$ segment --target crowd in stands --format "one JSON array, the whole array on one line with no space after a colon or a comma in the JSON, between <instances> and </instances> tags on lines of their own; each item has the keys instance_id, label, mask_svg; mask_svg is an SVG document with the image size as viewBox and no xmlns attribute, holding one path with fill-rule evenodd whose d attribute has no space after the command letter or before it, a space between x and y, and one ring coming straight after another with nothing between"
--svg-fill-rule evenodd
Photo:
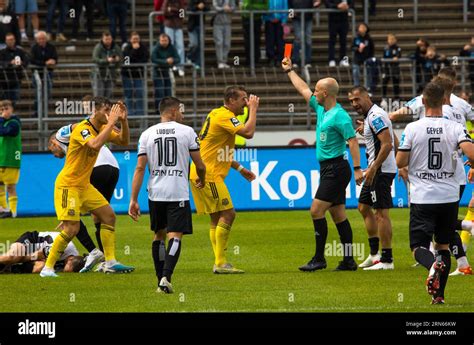
<instances>
[{"instance_id":1,"label":"crowd in stands","mask_svg":"<svg viewBox=\"0 0 474 345\"><path fill-rule=\"evenodd\" d=\"M94 39L94 17L108 16L110 30L102 33L101 38L92 51L92 61L97 67L92 73L94 95L111 97L116 81L121 77L126 101L131 115L143 114L145 68L133 64L154 63L153 76L156 105L164 97L171 95L170 70L174 70L180 77L185 75L183 64L192 62L198 69L201 64L201 25L212 25L218 69L226 69L235 64L249 65L251 61L250 50L250 29L254 29L254 63L278 66L283 58L284 42L292 30L294 35L293 66L311 68L313 47L312 36L313 12L297 13L289 20L288 9L303 10L313 10L320 7L339 11L328 13L328 66L351 67L354 86L361 84L363 70L367 72L367 86L371 93L376 92L380 79L382 86L382 98L387 99L388 87L391 81L395 101L400 97L400 72L399 59L406 56L416 62L417 93L449 60L442 54L437 53L436 48L423 38L418 39L413 53L403 55L395 34L389 34L382 54L377 55L374 42L370 35L370 27L364 23L359 24L349 52L347 38L349 27L349 10L354 7L354 0L154 0L154 9L164 13L156 17L160 32L158 42L150 48L143 44L137 31L127 35L127 20L129 5L127 0L75 0L69 3L73 9L71 42L84 38L88 40ZM41 80L51 92L54 75L53 70L58 61L58 54L52 40L63 42L68 40L64 31L66 21L69 17L68 4L66 0L48 0L46 31L40 31L38 23L38 9L37 0L16 0L14 5L5 0L0 0L0 99L20 100L20 87L28 64L41 71ZM252 17L246 12L241 13L245 48L245 61L239 62L229 60L232 37L231 26L233 13L238 9L260 11ZM29 40L25 28L25 15L31 16L34 42L28 52L20 46ZM474 57L474 37L461 50L459 56ZM80 15L85 9L86 37L79 37ZM474 90L474 61L469 61L470 90ZM213 11L209 21L201 23L199 11ZM264 30L266 59L261 56L262 28ZM376 0L370 0L370 15L376 15ZM184 24L189 38L188 48L184 43ZM336 59L336 44L339 43L339 53ZM276 10L284 13L262 13ZM32 79L32 86L36 89L36 80ZM43 73L43 67L47 67L47 73ZM55 29L54 18L58 22Z\"/></svg>"}]
</instances>

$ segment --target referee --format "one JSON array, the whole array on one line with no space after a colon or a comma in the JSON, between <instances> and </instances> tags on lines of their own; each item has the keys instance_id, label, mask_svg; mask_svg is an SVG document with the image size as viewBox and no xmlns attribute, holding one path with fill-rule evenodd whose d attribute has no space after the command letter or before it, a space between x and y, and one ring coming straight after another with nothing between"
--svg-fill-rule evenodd
<instances>
[{"instance_id":1,"label":"referee","mask_svg":"<svg viewBox=\"0 0 474 345\"><path fill-rule=\"evenodd\" d=\"M316 113L317 117L316 132L316 153L320 166L320 183L310 209L314 227L316 242L316 255L305 265L298 268L302 271L313 271L326 268L327 264L324 256L324 252L328 231L325 215L328 209L337 228L344 251L344 258L337 267L335 271L354 271L358 268L352 254L352 229L345 212L346 188L350 182L352 173L350 166L345 156L347 140L354 165L354 173L357 184L362 184L363 176L360 166L360 155L358 142L351 118L336 100L339 89L337 81L332 78L324 78L317 82L314 93L292 68L291 59L285 58L282 62L282 67L296 89L305 99Z\"/></svg>"}]
</instances>

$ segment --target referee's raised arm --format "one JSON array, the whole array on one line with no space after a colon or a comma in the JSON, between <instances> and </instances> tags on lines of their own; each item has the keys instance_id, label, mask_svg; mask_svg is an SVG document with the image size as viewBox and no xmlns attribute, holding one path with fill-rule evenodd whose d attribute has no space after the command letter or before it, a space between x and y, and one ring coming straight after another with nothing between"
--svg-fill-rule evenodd
<instances>
[{"instance_id":1,"label":"referee's raised arm","mask_svg":"<svg viewBox=\"0 0 474 345\"><path fill-rule=\"evenodd\" d=\"M313 94L313 93L310 88L304 80L299 76L298 75L293 68L292 65L291 59L285 57L282 61L282 67L285 73L287 73L292 83L298 92L303 96L307 103L310 99Z\"/></svg>"}]
</instances>

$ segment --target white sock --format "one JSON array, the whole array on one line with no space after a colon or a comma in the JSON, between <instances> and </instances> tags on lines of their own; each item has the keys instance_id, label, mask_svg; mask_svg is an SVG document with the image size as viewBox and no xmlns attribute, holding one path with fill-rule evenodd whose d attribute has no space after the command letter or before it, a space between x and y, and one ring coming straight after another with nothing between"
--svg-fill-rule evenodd
<instances>
[{"instance_id":1,"label":"white sock","mask_svg":"<svg viewBox=\"0 0 474 345\"><path fill-rule=\"evenodd\" d=\"M469 266L469 264L467 260L466 256L464 256L462 257L457 259L457 266L458 270L460 268L464 268Z\"/></svg>"},{"instance_id":2,"label":"white sock","mask_svg":"<svg viewBox=\"0 0 474 345\"><path fill-rule=\"evenodd\" d=\"M462 229L465 230L471 230L472 228L472 221L464 220L463 220L461 224L462 225Z\"/></svg>"},{"instance_id":3,"label":"white sock","mask_svg":"<svg viewBox=\"0 0 474 345\"><path fill-rule=\"evenodd\" d=\"M109 267L110 267L116 264L117 262L118 261L114 259L112 260L107 260L106 262L106 266Z\"/></svg>"},{"instance_id":4,"label":"white sock","mask_svg":"<svg viewBox=\"0 0 474 345\"><path fill-rule=\"evenodd\" d=\"M429 247L430 253L431 251L436 258L436 253L435 251L433 242L430 243L430 249Z\"/></svg>"}]
</instances>

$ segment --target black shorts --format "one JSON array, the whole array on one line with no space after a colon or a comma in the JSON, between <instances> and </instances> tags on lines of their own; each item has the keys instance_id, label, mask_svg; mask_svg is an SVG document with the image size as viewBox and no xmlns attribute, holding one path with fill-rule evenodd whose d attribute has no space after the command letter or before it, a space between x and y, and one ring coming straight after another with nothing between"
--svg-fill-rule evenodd
<instances>
[{"instance_id":1,"label":"black shorts","mask_svg":"<svg viewBox=\"0 0 474 345\"><path fill-rule=\"evenodd\" d=\"M114 192L117 183L119 178L119 169L109 165L103 165L94 167L90 179L91 184L103 195L108 202L110 202Z\"/></svg>"},{"instance_id":2,"label":"black shorts","mask_svg":"<svg viewBox=\"0 0 474 345\"><path fill-rule=\"evenodd\" d=\"M38 243L39 234L38 231L33 231L29 232L26 232L21 235L15 242L15 243L30 244L34 244Z\"/></svg>"},{"instance_id":3,"label":"black shorts","mask_svg":"<svg viewBox=\"0 0 474 345\"><path fill-rule=\"evenodd\" d=\"M371 206L375 209L389 209L393 207L393 202L391 192L392 183L395 177L396 173L384 173L378 172L375 177L372 184L368 186L364 184L361 191L359 198L359 203Z\"/></svg>"},{"instance_id":4,"label":"black shorts","mask_svg":"<svg viewBox=\"0 0 474 345\"><path fill-rule=\"evenodd\" d=\"M452 240L455 234L456 223L458 211L458 202L452 202L454 203L434 204L410 204L410 222L409 226L410 232L410 246L412 250L418 247L422 247L429 248L430 242L434 239L435 242L441 244L449 244Z\"/></svg>"},{"instance_id":5,"label":"black shorts","mask_svg":"<svg viewBox=\"0 0 474 345\"><path fill-rule=\"evenodd\" d=\"M189 201L172 202L154 201L149 200L150 223L152 231L156 232L165 229L169 232L180 232L184 234L192 234L193 230L192 225L192 215Z\"/></svg>"},{"instance_id":6,"label":"black shorts","mask_svg":"<svg viewBox=\"0 0 474 345\"><path fill-rule=\"evenodd\" d=\"M331 203L334 205L346 204L346 188L350 182L352 173L349 163L342 156L337 158L327 160L320 162L320 181L318 189L315 196L316 199Z\"/></svg>"}]
</instances>

